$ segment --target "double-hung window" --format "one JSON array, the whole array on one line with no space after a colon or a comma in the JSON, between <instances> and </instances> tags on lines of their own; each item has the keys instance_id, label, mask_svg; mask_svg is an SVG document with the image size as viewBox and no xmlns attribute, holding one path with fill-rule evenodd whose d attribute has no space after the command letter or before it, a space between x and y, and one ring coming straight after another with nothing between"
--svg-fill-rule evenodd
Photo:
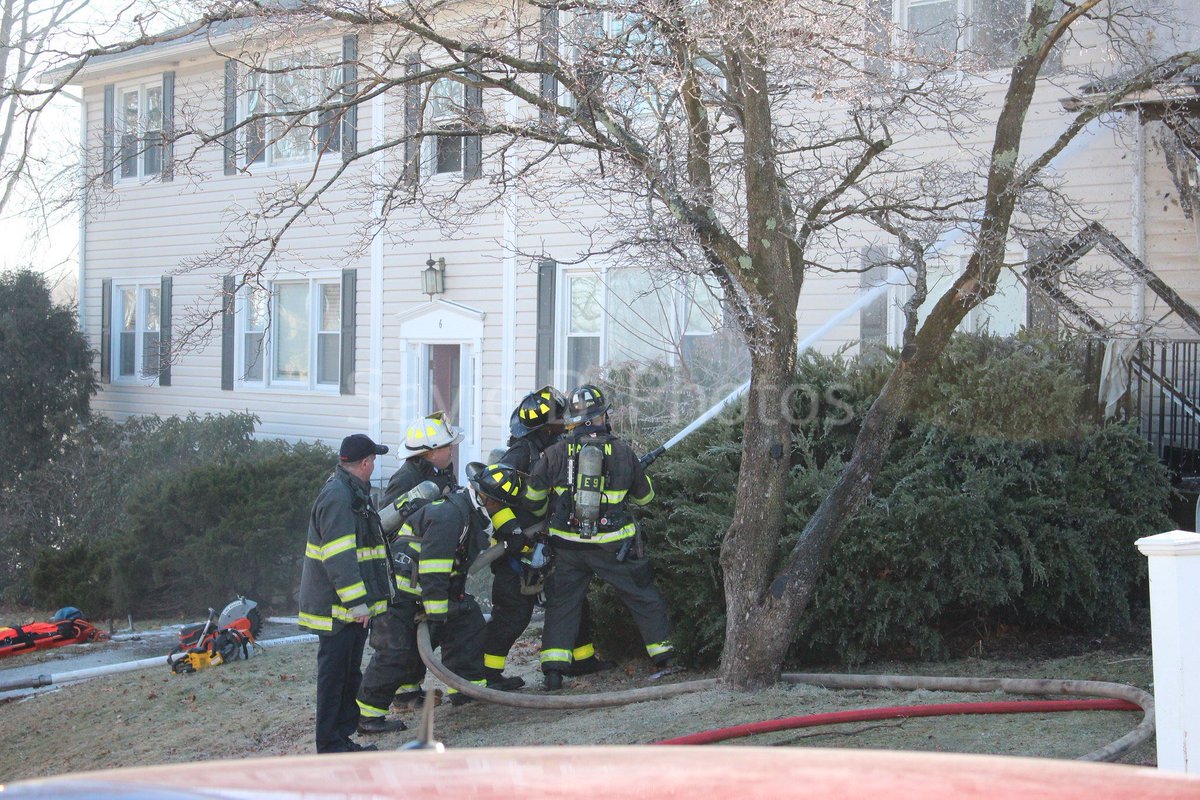
<instances>
[{"instance_id":1,"label":"double-hung window","mask_svg":"<svg viewBox=\"0 0 1200 800\"><path fill-rule=\"evenodd\" d=\"M464 168L464 141L462 120L465 112L465 85L446 76L435 80L430 89L428 107L429 116L427 144L428 150L426 159L429 166L429 174L461 173Z\"/></svg>"},{"instance_id":2,"label":"double-hung window","mask_svg":"<svg viewBox=\"0 0 1200 800\"><path fill-rule=\"evenodd\" d=\"M631 267L607 269L602 275L589 271L568 271L563 273L561 362L564 372L558 379L567 386L586 380L602 363L632 361L641 362L662 361L674 363L687 358L699 341L712 335L721 324L721 308L717 289L699 277L671 276L669 281L644 269Z\"/></svg>"},{"instance_id":3,"label":"double-hung window","mask_svg":"<svg viewBox=\"0 0 1200 800\"><path fill-rule=\"evenodd\" d=\"M160 281L151 283L115 283L112 292L112 374L115 380L131 382L153 379L159 375L161 360L160 346L161 326L161 308Z\"/></svg>"},{"instance_id":4,"label":"double-hung window","mask_svg":"<svg viewBox=\"0 0 1200 800\"><path fill-rule=\"evenodd\" d=\"M336 109L327 108L341 100L342 69L326 65L330 58L318 53L307 53L271 57L264 60L265 67L247 72L239 112L244 123L242 127L243 158L247 165L285 166L313 162L320 153L339 150L341 143L341 119Z\"/></svg>"},{"instance_id":5,"label":"double-hung window","mask_svg":"<svg viewBox=\"0 0 1200 800\"><path fill-rule=\"evenodd\" d=\"M160 78L154 82L120 85L116 91L116 112L114 116L117 151L115 175L118 180L138 180L158 175L162 172L163 150L163 86Z\"/></svg>"},{"instance_id":6,"label":"double-hung window","mask_svg":"<svg viewBox=\"0 0 1200 800\"><path fill-rule=\"evenodd\" d=\"M988 67L997 68L1010 66L1016 58L1020 36L1028 16L1030 0L894 0L894 19L899 26L913 36L919 52L929 56L960 51L977 57Z\"/></svg>"},{"instance_id":7,"label":"double-hung window","mask_svg":"<svg viewBox=\"0 0 1200 800\"><path fill-rule=\"evenodd\" d=\"M248 291L239 303L238 373L243 387L282 387L313 390L338 389L341 374L342 286L337 278L310 278L294 280L281 280Z\"/></svg>"}]
</instances>

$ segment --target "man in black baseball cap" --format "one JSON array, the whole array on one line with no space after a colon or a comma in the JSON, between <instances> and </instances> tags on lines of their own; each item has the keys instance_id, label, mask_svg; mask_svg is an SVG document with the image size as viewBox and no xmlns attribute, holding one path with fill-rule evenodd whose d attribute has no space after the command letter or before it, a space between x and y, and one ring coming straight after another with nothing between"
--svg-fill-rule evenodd
<instances>
[{"instance_id":1,"label":"man in black baseball cap","mask_svg":"<svg viewBox=\"0 0 1200 800\"><path fill-rule=\"evenodd\" d=\"M371 619L385 612L396 588L390 566L390 552L370 492L370 482L377 456L388 453L388 448L377 444L364 434L353 434L342 440L338 464L317 497L310 516L299 598L299 626L320 635L317 659L316 747L318 754L378 749L374 745L363 746L349 738L358 726L359 711L355 700L361 680L361 661ZM371 554L365 560L359 553Z\"/></svg>"},{"instance_id":2,"label":"man in black baseball cap","mask_svg":"<svg viewBox=\"0 0 1200 800\"><path fill-rule=\"evenodd\" d=\"M353 434L345 437L342 441L339 453L339 461L344 464L361 461L369 456L387 454L389 450L388 446L377 445L366 434Z\"/></svg>"}]
</instances>

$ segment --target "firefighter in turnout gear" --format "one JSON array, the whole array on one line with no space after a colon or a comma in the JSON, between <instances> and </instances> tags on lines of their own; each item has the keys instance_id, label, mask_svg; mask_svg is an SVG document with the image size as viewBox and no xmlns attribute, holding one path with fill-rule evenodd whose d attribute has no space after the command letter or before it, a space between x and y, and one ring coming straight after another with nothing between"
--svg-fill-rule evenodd
<instances>
[{"instance_id":1,"label":"firefighter in turnout gear","mask_svg":"<svg viewBox=\"0 0 1200 800\"><path fill-rule=\"evenodd\" d=\"M527 487L524 505L500 512L494 523L496 540L506 543L507 556L492 563L492 615L484 632L484 656L485 674L489 688L511 690L523 687L525 681L518 676L503 676L507 655L516 640L529 624L539 593L537 589L548 567L535 568L532 563L536 546L525 534L537 521L536 514L545 507L546 491ZM562 432L566 398L551 386L546 386L523 397L511 416L509 447L497 461L527 474L541 457L544 450L558 440ZM581 617L580 630L573 649L570 673L580 675L612 668L615 664L597 657L592 641L590 612L585 601Z\"/></svg>"},{"instance_id":2,"label":"firefighter in turnout gear","mask_svg":"<svg viewBox=\"0 0 1200 800\"><path fill-rule=\"evenodd\" d=\"M405 442L405 448L409 455L401 466L391 477L384 493L384 505L389 504L424 481L432 481L447 494L458 488L453 461L453 447L463 439L463 432L447 421L444 412L439 411L413 421L408 427Z\"/></svg>"},{"instance_id":3,"label":"firefighter in turnout gear","mask_svg":"<svg viewBox=\"0 0 1200 800\"><path fill-rule=\"evenodd\" d=\"M655 584L651 565L643 551L638 530L628 506L644 506L655 497L652 486L631 446L611 433L607 423L608 405L598 387L583 384L571 393L565 419L569 429L560 441L548 448L532 470L531 484L549 489L549 535L555 551L556 567L547 580L547 605L541 653L545 689L559 689L571 665L572 651L588 586L594 574L613 587L631 612L643 638L647 654L660 669L670 666L673 649L669 639L672 629L665 600Z\"/></svg>"},{"instance_id":4,"label":"firefighter in turnout gear","mask_svg":"<svg viewBox=\"0 0 1200 800\"><path fill-rule=\"evenodd\" d=\"M418 684L426 671L417 646L417 625L423 619L429 622L432 646L441 647L443 663L454 673L479 685L484 685L482 635L485 622L475 599L464 590L469 566L485 547L492 532L492 517L519 501L525 489L525 477L508 466L494 465L474 473L467 487L416 511L401 528L395 545L397 596L389 610L388 638L372 659L362 683L357 702L368 732L373 727L384 729L385 716L399 686ZM471 699L451 690L451 702L457 705Z\"/></svg>"},{"instance_id":5,"label":"firefighter in turnout gear","mask_svg":"<svg viewBox=\"0 0 1200 800\"><path fill-rule=\"evenodd\" d=\"M420 485L430 481L445 497L459 488L453 463L453 446L462 440L463 432L447 421L445 412L438 411L413 420L406 430L405 449L408 455L402 465L391 477L384 493L383 510L400 501ZM390 611L372 623L371 644L375 654L368 668L369 674L376 658L381 658L385 663L396 658L386 652L389 643L403 639L406 622L403 614ZM413 681L399 686L395 700L398 708L406 708L420 703L424 693L421 686L424 671ZM403 729L403 724L373 717L363 717L359 727L364 734ZM409 515L428 501L419 499L404 508Z\"/></svg>"},{"instance_id":6,"label":"firefighter in turnout gear","mask_svg":"<svg viewBox=\"0 0 1200 800\"><path fill-rule=\"evenodd\" d=\"M316 726L317 753L350 752L376 748L360 746L350 738L359 722L359 712L355 702L361 679L360 667L369 621L384 612L394 591L390 552L368 489L376 457L389 451L361 433L344 438L339 452L339 464L318 495L311 512L299 596L299 626L318 634Z\"/></svg>"}]
</instances>

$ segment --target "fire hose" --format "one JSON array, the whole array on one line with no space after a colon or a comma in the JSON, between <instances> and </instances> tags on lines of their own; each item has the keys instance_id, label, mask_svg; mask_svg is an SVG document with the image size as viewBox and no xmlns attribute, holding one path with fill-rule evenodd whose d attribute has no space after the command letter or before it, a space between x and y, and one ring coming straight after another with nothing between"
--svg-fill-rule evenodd
<instances>
[{"instance_id":1,"label":"fire hose","mask_svg":"<svg viewBox=\"0 0 1200 800\"><path fill-rule=\"evenodd\" d=\"M1005 713L1086 710L1142 710L1143 718L1131 732L1079 758L1086 761L1113 761L1149 739L1154 733L1154 696L1136 687L1111 682L1045 679L983 678L847 674L783 673L781 682L817 686L830 689L923 690L974 693L1004 692L1009 694L1048 695L1106 698L1100 702L995 701L978 703L879 708L768 721L692 735L708 742L771 731L844 722L916 716L969 713ZM619 706L637 702L658 700L717 687L716 678L613 692L570 695L533 695L489 689L468 681L447 669L434 652L427 623L422 621L417 630L418 649L422 659L432 673L450 687L476 699L512 707L551 710L571 710ZM658 743L685 743L675 739Z\"/></svg>"}]
</instances>

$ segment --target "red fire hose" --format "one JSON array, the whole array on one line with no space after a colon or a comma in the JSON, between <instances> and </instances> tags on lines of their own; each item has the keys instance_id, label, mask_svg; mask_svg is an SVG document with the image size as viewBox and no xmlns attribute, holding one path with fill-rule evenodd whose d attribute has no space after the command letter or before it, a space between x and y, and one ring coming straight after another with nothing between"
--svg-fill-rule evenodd
<instances>
[{"instance_id":1,"label":"red fire hose","mask_svg":"<svg viewBox=\"0 0 1200 800\"><path fill-rule=\"evenodd\" d=\"M844 723L903 718L976 714L998 714L1109 710L1114 711L1141 711L1140 707L1132 702L1116 699L1096 699L1092 700L997 701L990 702L938 704L873 708L783 718L714 729L658 741L658 745L700 745L771 732Z\"/></svg>"}]
</instances>

